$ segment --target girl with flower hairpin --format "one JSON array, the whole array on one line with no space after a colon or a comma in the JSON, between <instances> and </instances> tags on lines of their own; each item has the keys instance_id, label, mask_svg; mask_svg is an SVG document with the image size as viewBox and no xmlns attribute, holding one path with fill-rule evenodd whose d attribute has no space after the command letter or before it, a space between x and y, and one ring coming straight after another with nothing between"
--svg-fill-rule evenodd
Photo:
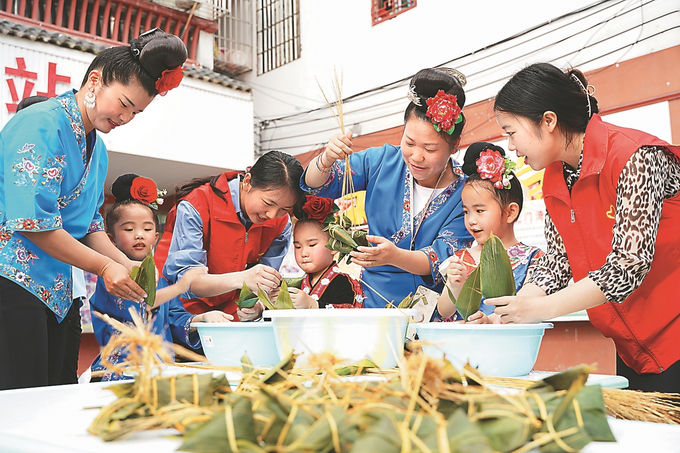
<instances>
[{"instance_id":1,"label":"girl with flower hairpin","mask_svg":"<svg viewBox=\"0 0 680 453\"><path fill-rule=\"evenodd\" d=\"M363 267L362 278L364 284L365 308L385 307L387 301L398 302L422 285L432 289L442 289L439 265L456 251L469 245L471 238L465 227L460 196L465 177L451 156L456 152L465 120L461 110L465 103L465 77L456 70L445 69L423 69L412 78L407 96L411 101L405 110L403 135L400 146L386 145L354 153L352 146L352 133L334 135L321 154L309 164L301 181L301 188L318 195L337 198L342 195L342 182L345 169L344 159L349 156L355 190L366 190L365 210L369 228L368 239L375 247L362 247L351 253L353 261Z\"/></svg>"},{"instance_id":2,"label":"girl with flower hairpin","mask_svg":"<svg viewBox=\"0 0 680 453\"><path fill-rule=\"evenodd\" d=\"M134 263L112 245L104 232L103 220L98 211L103 202L108 160L106 149L97 132L106 133L131 121L148 106L155 96L177 86L182 78L181 68L187 57L186 47L180 38L154 29L132 40L129 45L107 48L92 60L79 90L73 90L20 111L0 131L0 155L4 156L0 170L0 310L0 389L74 383L75 372L70 372L64 358L69 352L66 320L78 320L78 305L72 303L71 265L103 277L108 289L118 297L141 300L145 297L144 291L127 275Z\"/></svg>"},{"instance_id":3,"label":"girl with flower hairpin","mask_svg":"<svg viewBox=\"0 0 680 453\"><path fill-rule=\"evenodd\" d=\"M313 196L308 195L298 219L295 223L293 234L293 241L296 263L306 274L303 278L300 289L289 287L293 304L297 309L306 308L363 308L363 293L360 283L349 275L341 271L334 259L334 252L326 247L330 235L322 229L332 220L334 211L334 203L332 199ZM269 295L273 298L278 294L278 289Z\"/></svg>"},{"instance_id":4,"label":"girl with flower hairpin","mask_svg":"<svg viewBox=\"0 0 680 453\"><path fill-rule=\"evenodd\" d=\"M220 311L213 311L198 315L189 314L177 296L189 290L196 278L208 270L204 267L197 267L184 273L183 277L174 285L170 285L163 277L159 278L154 306L150 307L143 301L130 300L112 295L108 291L102 277L98 278L96 289L90 301L93 312L105 314L124 323L133 324L130 308L136 310L143 318L151 317L152 331L162 336L166 342L172 343L173 339L189 348L196 349L200 348L200 340L195 328L190 327L191 322L229 322L233 317ZM133 174L126 174L117 178L111 188L116 201L106 214L106 225L107 233L112 243L132 261L142 261L152 250L158 239L158 219L154 211L162 200L153 180ZM94 314L92 320L95 336L102 347L118 332L113 327ZM122 362L127 357L127 351L119 350L111 356L103 358L98 355L91 367L92 371L105 371L104 360L114 364ZM108 372L101 377L104 381L125 379L125 377Z\"/></svg>"},{"instance_id":5,"label":"girl with flower hairpin","mask_svg":"<svg viewBox=\"0 0 680 453\"><path fill-rule=\"evenodd\" d=\"M459 294L463 284L471 272L478 266L483 245L492 233L502 241L510 259L517 291L523 286L531 264L544 253L537 247L525 245L517 240L514 233L514 224L521 212L523 201L522 186L513 171L514 163L505 157L505 151L500 147L486 142L476 142L467 148L462 169L468 176L462 191L462 200L466 226L471 235L476 239L476 245L458 251L441 267L446 268L447 278L446 284L456 298ZM443 291L438 301L438 313L447 320L461 319L447 291ZM500 322L497 316L493 314L494 306L485 304L483 300L479 311L470 316L467 322L476 323Z\"/></svg>"}]
</instances>

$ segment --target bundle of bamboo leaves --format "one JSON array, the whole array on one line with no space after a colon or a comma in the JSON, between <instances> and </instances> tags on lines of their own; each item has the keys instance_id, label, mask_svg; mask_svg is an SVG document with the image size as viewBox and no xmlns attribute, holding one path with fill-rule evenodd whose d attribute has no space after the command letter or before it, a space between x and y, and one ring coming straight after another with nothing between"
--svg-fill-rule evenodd
<instances>
[{"instance_id":1,"label":"bundle of bamboo leaves","mask_svg":"<svg viewBox=\"0 0 680 453\"><path fill-rule=\"evenodd\" d=\"M150 252L142 262L140 266L133 266L130 272L130 277L146 292L147 296L145 299L146 304L154 307L156 291L156 268L152 253Z\"/></svg>"},{"instance_id":2,"label":"bundle of bamboo leaves","mask_svg":"<svg viewBox=\"0 0 680 453\"><path fill-rule=\"evenodd\" d=\"M591 368L582 366L543 381L535 387L514 395L498 394L472 368L457 369L444 359L434 359L423 354L412 354L400 364L399 372L379 374L379 379L343 379L339 375L373 369L373 376L380 372L368 363L340 372L334 368L337 362L326 356L310 361L314 368L296 370L294 354L269 370L255 370L247 359L243 359L243 377L235 391L231 391L224 376L192 375L169 377L151 376L148 368L139 367L139 380L117 387L118 399L103 409L89 430L107 441L141 430L174 427L185 436L180 450L194 452L376 452L524 452L537 447L546 452L576 451L591 441L614 441L606 420L600 386L584 386Z\"/></svg>"},{"instance_id":3,"label":"bundle of bamboo leaves","mask_svg":"<svg viewBox=\"0 0 680 453\"><path fill-rule=\"evenodd\" d=\"M450 298L453 302L462 319L467 320L469 316L478 311L480 307L482 298L490 298L515 295L516 291L514 277L509 258L501 240L491 233L482 248L479 265L469 274L457 299L448 286L446 287Z\"/></svg>"}]
</instances>

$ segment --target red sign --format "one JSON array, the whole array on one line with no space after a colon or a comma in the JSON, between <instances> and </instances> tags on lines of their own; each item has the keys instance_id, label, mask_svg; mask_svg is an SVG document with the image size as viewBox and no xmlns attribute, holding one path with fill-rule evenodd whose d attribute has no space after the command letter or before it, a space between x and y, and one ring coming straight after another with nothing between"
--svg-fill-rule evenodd
<instances>
[{"instance_id":1,"label":"red sign","mask_svg":"<svg viewBox=\"0 0 680 453\"><path fill-rule=\"evenodd\" d=\"M34 81L38 79L38 72L28 71L23 57L16 57L17 68L5 67L5 74L8 76L6 80L9 89L12 102L5 105L9 113L15 113L18 102L23 99L32 95L35 85ZM36 95L51 97L57 96L56 86L58 82L70 84L70 77L57 74L57 64L50 62L48 66L47 75L48 79L47 84L47 91L43 92L37 92ZM15 78L25 79L22 94L23 95L19 96Z\"/></svg>"}]
</instances>

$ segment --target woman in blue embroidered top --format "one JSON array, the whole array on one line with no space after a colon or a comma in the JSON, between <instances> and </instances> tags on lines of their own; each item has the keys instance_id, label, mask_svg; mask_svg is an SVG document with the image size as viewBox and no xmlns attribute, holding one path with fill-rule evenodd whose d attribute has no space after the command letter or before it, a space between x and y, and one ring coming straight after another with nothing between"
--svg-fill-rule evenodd
<instances>
[{"instance_id":1,"label":"woman in blue embroidered top","mask_svg":"<svg viewBox=\"0 0 680 453\"><path fill-rule=\"evenodd\" d=\"M0 369L0 389L40 386L66 383L63 378L65 323L60 322L78 307L71 311L71 264L103 278L109 291L117 296L140 301L146 294L128 277L128 270L133 264L125 255L113 246L104 231L102 218L98 211L103 202L108 159L105 147L94 131L105 133L132 120L136 114L142 112L155 96L177 86L181 78L181 67L187 56L186 48L179 38L154 30L131 41L131 45L106 49L93 59L79 91L70 91L17 113L0 132L0 150L3 160L0 169L0 277Z\"/></svg>"},{"instance_id":2,"label":"woman in blue embroidered top","mask_svg":"<svg viewBox=\"0 0 680 453\"><path fill-rule=\"evenodd\" d=\"M369 227L368 239L376 247L360 247L358 252L352 252L353 261L363 267L362 276L366 308L378 308L386 305L385 299L398 303L421 284L440 291L442 280L438 270L440 264L457 250L469 246L471 238L465 227L461 199L464 176L453 160L465 121L461 110L465 102L464 76L457 71L449 69L422 69L411 80L408 95L410 102L404 114L405 127L400 146L386 145L353 154L350 131L347 135L338 134L332 137L326 148L307 168L300 183L302 188L316 195L335 198L342 194L342 177L345 167L343 160L349 156L355 190L367 190L365 209Z\"/></svg>"}]
</instances>

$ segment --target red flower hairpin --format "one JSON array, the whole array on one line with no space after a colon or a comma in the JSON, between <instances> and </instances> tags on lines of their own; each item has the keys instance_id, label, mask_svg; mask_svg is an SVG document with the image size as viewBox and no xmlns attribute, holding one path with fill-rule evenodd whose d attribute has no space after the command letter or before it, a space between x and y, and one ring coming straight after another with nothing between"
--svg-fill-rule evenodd
<instances>
[{"instance_id":1,"label":"red flower hairpin","mask_svg":"<svg viewBox=\"0 0 680 453\"><path fill-rule=\"evenodd\" d=\"M312 220L316 220L322 223L327 223L327 221L331 221L335 210L335 204L333 200L329 198L320 197L311 195L307 195L305 204L303 205L302 209L307 215L308 219Z\"/></svg>"},{"instance_id":2,"label":"red flower hairpin","mask_svg":"<svg viewBox=\"0 0 680 453\"><path fill-rule=\"evenodd\" d=\"M154 209L158 209L158 206L162 204L164 200L162 197L168 192L164 190L158 190L154 181L148 178L138 176L131 181L130 194L133 199L145 204Z\"/></svg>"},{"instance_id":3,"label":"red flower hairpin","mask_svg":"<svg viewBox=\"0 0 680 453\"><path fill-rule=\"evenodd\" d=\"M165 96L169 90L176 88L180 83L183 77L183 73L184 69L180 66L172 69L167 69L162 72L161 77L157 80L155 85L156 89L161 96Z\"/></svg>"},{"instance_id":4,"label":"red flower hairpin","mask_svg":"<svg viewBox=\"0 0 680 453\"><path fill-rule=\"evenodd\" d=\"M476 161L477 167L477 171L481 178L491 181L496 189L511 188L510 179L510 175L516 164L512 161L502 156L500 152L493 150L487 149L480 153L480 157Z\"/></svg>"},{"instance_id":5,"label":"red flower hairpin","mask_svg":"<svg viewBox=\"0 0 680 453\"><path fill-rule=\"evenodd\" d=\"M459 124L463 119L460 108L457 103L457 97L454 95L448 95L443 90L439 90L435 96L426 100L428 107L426 117L430 118L436 131L444 131L450 135L454 132L456 124Z\"/></svg>"}]
</instances>

